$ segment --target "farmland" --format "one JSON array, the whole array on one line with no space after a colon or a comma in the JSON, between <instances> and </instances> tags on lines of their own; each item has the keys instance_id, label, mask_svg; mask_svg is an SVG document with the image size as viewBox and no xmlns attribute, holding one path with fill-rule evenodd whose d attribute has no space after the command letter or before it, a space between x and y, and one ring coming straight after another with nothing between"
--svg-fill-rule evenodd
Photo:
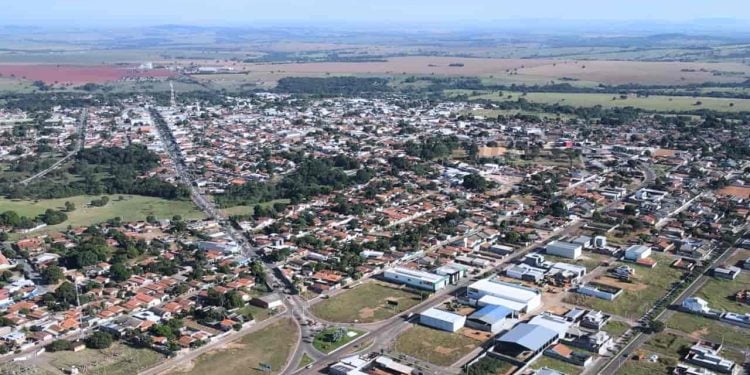
<instances>
[{"instance_id":1,"label":"farmland","mask_svg":"<svg viewBox=\"0 0 750 375\"><path fill-rule=\"evenodd\" d=\"M291 319L284 319L258 331L249 334L237 341L227 344L220 348L201 355L195 360L184 364L179 368L175 369L171 374L207 375L262 374L277 374L284 368L289 355L295 344L294 338L297 334L297 328ZM261 363L268 364L272 367L272 372L265 372L258 368ZM258 346L257 343L264 343Z\"/></svg>"},{"instance_id":2,"label":"farmland","mask_svg":"<svg viewBox=\"0 0 750 375\"><path fill-rule=\"evenodd\" d=\"M521 98L529 102L552 105L554 104L581 107L601 106L605 108L628 107L633 107L651 111L668 112L674 111L679 112L693 111L703 109L730 112L750 111L750 99L679 96L664 96L660 95L644 96L628 95L624 97L605 93L569 93L535 92L523 93L506 91L499 95L495 93L487 93L479 95L470 96L470 99L480 99L498 102L512 102Z\"/></svg>"},{"instance_id":3,"label":"farmland","mask_svg":"<svg viewBox=\"0 0 750 375\"><path fill-rule=\"evenodd\" d=\"M34 81L42 81L48 84L65 83L77 84L88 83L100 83L119 80L126 77L140 77L144 78L153 77L168 77L174 74L166 70L151 70L143 71L115 66L104 65L94 66L39 65L4 65L0 64L0 75L4 77L17 78Z\"/></svg>"},{"instance_id":4,"label":"farmland","mask_svg":"<svg viewBox=\"0 0 750 375\"><path fill-rule=\"evenodd\" d=\"M421 300L419 296L411 291L388 284L371 281L316 304L310 310L318 317L327 321L345 323L353 322L368 323L383 320L393 316L418 304ZM390 299L398 302L398 306L389 306L386 301Z\"/></svg>"}]
</instances>

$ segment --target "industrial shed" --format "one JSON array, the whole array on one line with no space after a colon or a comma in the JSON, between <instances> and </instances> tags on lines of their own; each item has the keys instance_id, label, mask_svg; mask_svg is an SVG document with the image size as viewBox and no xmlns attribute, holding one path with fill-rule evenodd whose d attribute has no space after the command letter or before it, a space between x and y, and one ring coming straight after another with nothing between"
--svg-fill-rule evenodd
<instances>
[{"instance_id":1,"label":"industrial shed","mask_svg":"<svg viewBox=\"0 0 750 375\"><path fill-rule=\"evenodd\" d=\"M506 320L506 318L513 315L513 311L503 306L492 305L488 305L473 313L466 321L465 326L479 330L490 332L494 334L500 332Z\"/></svg>"},{"instance_id":2,"label":"industrial shed","mask_svg":"<svg viewBox=\"0 0 750 375\"><path fill-rule=\"evenodd\" d=\"M480 280L467 287L467 297L472 300L476 301L477 305L481 306L490 305L497 305L505 307L517 313L523 313L532 311L541 305L541 291L537 289L489 278Z\"/></svg>"},{"instance_id":3,"label":"industrial shed","mask_svg":"<svg viewBox=\"0 0 750 375\"><path fill-rule=\"evenodd\" d=\"M437 329L450 332L455 332L464 326L467 317L446 311L434 308L430 308L420 314L419 319L420 324Z\"/></svg>"},{"instance_id":4,"label":"industrial shed","mask_svg":"<svg viewBox=\"0 0 750 375\"><path fill-rule=\"evenodd\" d=\"M547 254L554 255L566 258L576 259L582 255L582 250L583 246L579 244L569 242L559 241L552 241L546 245L545 249Z\"/></svg>"},{"instance_id":5,"label":"industrial shed","mask_svg":"<svg viewBox=\"0 0 750 375\"><path fill-rule=\"evenodd\" d=\"M523 361L530 359L558 340L558 333L548 328L542 326L524 323L520 323L497 339L495 347L493 351L500 354Z\"/></svg>"}]
</instances>

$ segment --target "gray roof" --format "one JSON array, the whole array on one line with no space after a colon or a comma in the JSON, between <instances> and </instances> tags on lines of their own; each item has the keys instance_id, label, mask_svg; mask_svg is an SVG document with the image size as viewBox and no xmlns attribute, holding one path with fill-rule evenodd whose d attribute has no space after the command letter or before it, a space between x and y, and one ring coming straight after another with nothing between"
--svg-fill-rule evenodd
<instances>
[{"instance_id":1,"label":"gray roof","mask_svg":"<svg viewBox=\"0 0 750 375\"><path fill-rule=\"evenodd\" d=\"M497 341L516 344L532 351L537 351L543 349L546 344L558 337L557 332L545 327L525 323L521 323L497 339Z\"/></svg>"}]
</instances>

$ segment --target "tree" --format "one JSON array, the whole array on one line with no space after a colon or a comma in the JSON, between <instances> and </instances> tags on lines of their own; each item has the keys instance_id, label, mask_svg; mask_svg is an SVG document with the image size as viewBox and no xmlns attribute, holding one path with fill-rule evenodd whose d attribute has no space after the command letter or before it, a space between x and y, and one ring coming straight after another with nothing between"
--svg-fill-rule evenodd
<instances>
[{"instance_id":1,"label":"tree","mask_svg":"<svg viewBox=\"0 0 750 375\"><path fill-rule=\"evenodd\" d=\"M129 279L132 274L131 270L122 263L117 263L112 265L110 269L110 275L113 280L119 282Z\"/></svg>"},{"instance_id":2,"label":"tree","mask_svg":"<svg viewBox=\"0 0 750 375\"><path fill-rule=\"evenodd\" d=\"M46 267L41 273L42 279L44 283L48 285L55 284L63 278L64 276L62 269L58 265L53 264Z\"/></svg>"},{"instance_id":3,"label":"tree","mask_svg":"<svg viewBox=\"0 0 750 375\"><path fill-rule=\"evenodd\" d=\"M75 210L76 208L75 204L69 201L67 201L64 203L65 207L65 211L67 212L71 212Z\"/></svg>"},{"instance_id":4,"label":"tree","mask_svg":"<svg viewBox=\"0 0 750 375\"><path fill-rule=\"evenodd\" d=\"M111 334L101 331L97 331L92 334L86 338L85 343L88 348L97 349L104 349L109 348L112 344L114 340Z\"/></svg>"},{"instance_id":5,"label":"tree","mask_svg":"<svg viewBox=\"0 0 750 375\"><path fill-rule=\"evenodd\" d=\"M72 349L72 345L70 341L64 340L55 340L49 344L45 347L46 351L52 352L73 350Z\"/></svg>"},{"instance_id":6,"label":"tree","mask_svg":"<svg viewBox=\"0 0 750 375\"><path fill-rule=\"evenodd\" d=\"M651 320L648 324L648 331L652 333L658 333L662 332L665 328L665 323L661 321L657 320Z\"/></svg>"},{"instance_id":7,"label":"tree","mask_svg":"<svg viewBox=\"0 0 750 375\"><path fill-rule=\"evenodd\" d=\"M72 283L68 282L64 282L54 291L53 295L56 301L64 305L70 305L76 303L76 291L75 287Z\"/></svg>"},{"instance_id":8,"label":"tree","mask_svg":"<svg viewBox=\"0 0 750 375\"><path fill-rule=\"evenodd\" d=\"M473 173L464 177L462 185L465 188L469 190L478 192L482 192L486 191L489 187L489 182L483 177L477 173Z\"/></svg>"}]
</instances>

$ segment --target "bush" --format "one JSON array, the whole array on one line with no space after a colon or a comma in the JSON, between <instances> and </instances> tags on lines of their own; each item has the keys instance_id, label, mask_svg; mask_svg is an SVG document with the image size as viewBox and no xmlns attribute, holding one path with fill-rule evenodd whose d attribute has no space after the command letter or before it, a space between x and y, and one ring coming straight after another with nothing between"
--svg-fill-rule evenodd
<instances>
[{"instance_id":1,"label":"bush","mask_svg":"<svg viewBox=\"0 0 750 375\"><path fill-rule=\"evenodd\" d=\"M104 349L109 348L112 344L114 340L111 334L102 331L98 331L93 333L93 334L86 338L85 343L88 348L97 349Z\"/></svg>"},{"instance_id":2,"label":"bush","mask_svg":"<svg viewBox=\"0 0 750 375\"><path fill-rule=\"evenodd\" d=\"M63 351L67 351L72 350L72 345L70 341L64 340L55 340L49 344L45 347L46 351L52 352Z\"/></svg>"}]
</instances>

